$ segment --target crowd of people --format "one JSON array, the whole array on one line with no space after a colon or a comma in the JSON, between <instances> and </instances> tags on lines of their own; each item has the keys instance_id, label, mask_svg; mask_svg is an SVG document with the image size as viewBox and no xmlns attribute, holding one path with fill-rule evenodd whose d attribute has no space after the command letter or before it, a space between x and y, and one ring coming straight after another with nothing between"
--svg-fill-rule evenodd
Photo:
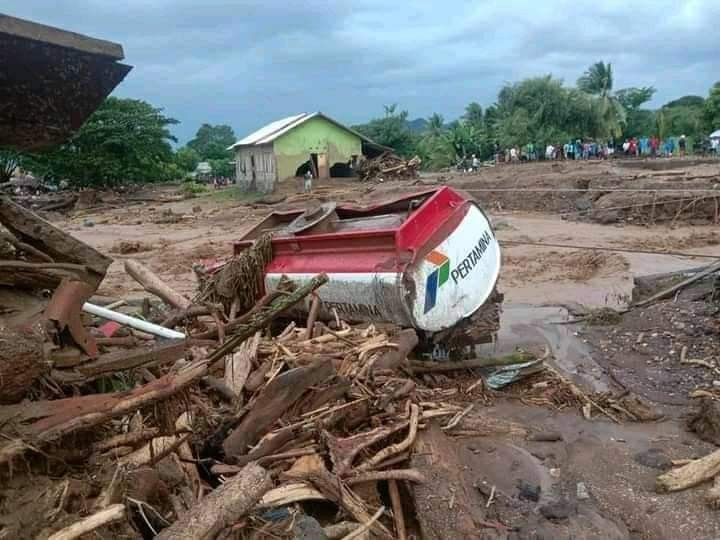
<instances>
[{"instance_id":1,"label":"crowd of people","mask_svg":"<svg viewBox=\"0 0 720 540\"><path fill-rule=\"evenodd\" d=\"M684 157L688 149L688 139L683 135L679 137L668 137L662 140L655 136L638 138L634 137L626 139L622 144L617 144L612 139L606 142L571 140L565 143L548 144L543 150L531 142L523 146L515 146L502 150L496 141L495 146L495 159L496 163L504 162L509 163L524 161L549 160L575 160L606 159L615 155L622 155L626 157L654 157L663 156L668 157L677 156Z\"/></svg>"}]
</instances>

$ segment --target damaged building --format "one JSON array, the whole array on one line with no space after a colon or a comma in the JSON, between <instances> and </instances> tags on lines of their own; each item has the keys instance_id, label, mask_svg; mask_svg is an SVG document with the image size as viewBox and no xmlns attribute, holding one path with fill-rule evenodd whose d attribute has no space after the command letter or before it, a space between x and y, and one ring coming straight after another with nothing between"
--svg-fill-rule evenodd
<instances>
[{"instance_id":1,"label":"damaged building","mask_svg":"<svg viewBox=\"0 0 720 540\"><path fill-rule=\"evenodd\" d=\"M275 121L250 134L230 147L235 154L237 184L245 191L272 192L278 182L301 176L310 171L315 178L325 179L353 176L358 163L366 157L374 157L389 149L376 143L354 130L319 112L299 114Z\"/></svg>"}]
</instances>

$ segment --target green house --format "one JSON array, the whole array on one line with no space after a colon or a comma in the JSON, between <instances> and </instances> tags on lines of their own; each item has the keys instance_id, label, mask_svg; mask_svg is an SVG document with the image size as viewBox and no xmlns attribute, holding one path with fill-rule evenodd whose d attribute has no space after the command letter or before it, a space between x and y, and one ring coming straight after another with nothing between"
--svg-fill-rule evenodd
<instances>
[{"instance_id":1,"label":"green house","mask_svg":"<svg viewBox=\"0 0 720 540\"><path fill-rule=\"evenodd\" d=\"M303 176L310 170L314 178L351 177L359 161L365 157L374 157L388 148L379 145L352 129L319 112L295 115L272 122L247 136L230 147L235 152L236 182L245 191L273 192L277 183Z\"/></svg>"}]
</instances>

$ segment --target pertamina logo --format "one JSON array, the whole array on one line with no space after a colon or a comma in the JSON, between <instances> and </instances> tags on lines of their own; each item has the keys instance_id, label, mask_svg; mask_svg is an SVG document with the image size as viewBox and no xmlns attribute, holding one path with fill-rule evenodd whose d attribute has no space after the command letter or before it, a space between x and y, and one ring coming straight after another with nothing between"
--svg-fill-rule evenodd
<instances>
[{"instance_id":1,"label":"pertamina logo","mask_svg":"<svg viewBox=\"0 0 720 540\"><path fill-rule=\"evenodd\" d=\"M438 290L442 285L448 281L450 274L450 261L448 257L437 251L432 251L426 256L425 260L437 267L427 278L426 287L424 313L427 313L436 305Z\"/></svg>"}]
</instances>

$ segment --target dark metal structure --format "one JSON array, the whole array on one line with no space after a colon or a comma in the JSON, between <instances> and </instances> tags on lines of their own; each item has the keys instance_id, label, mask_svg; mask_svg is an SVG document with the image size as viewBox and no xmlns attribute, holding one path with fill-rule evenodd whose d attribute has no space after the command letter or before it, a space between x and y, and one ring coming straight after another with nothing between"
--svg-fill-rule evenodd
<instances>
[{"instance_id":1,"label":"dark metal structure","mask_svg":"<svg viewBox=\"0 0 720 540\"><path fill-rule=\"evenodd\" d=\"M77 130L133 68L117 62L125 57L121 45L0 14L0 147L21 150L42 148L63 142Z\"/></svg>"}]
</instances>

